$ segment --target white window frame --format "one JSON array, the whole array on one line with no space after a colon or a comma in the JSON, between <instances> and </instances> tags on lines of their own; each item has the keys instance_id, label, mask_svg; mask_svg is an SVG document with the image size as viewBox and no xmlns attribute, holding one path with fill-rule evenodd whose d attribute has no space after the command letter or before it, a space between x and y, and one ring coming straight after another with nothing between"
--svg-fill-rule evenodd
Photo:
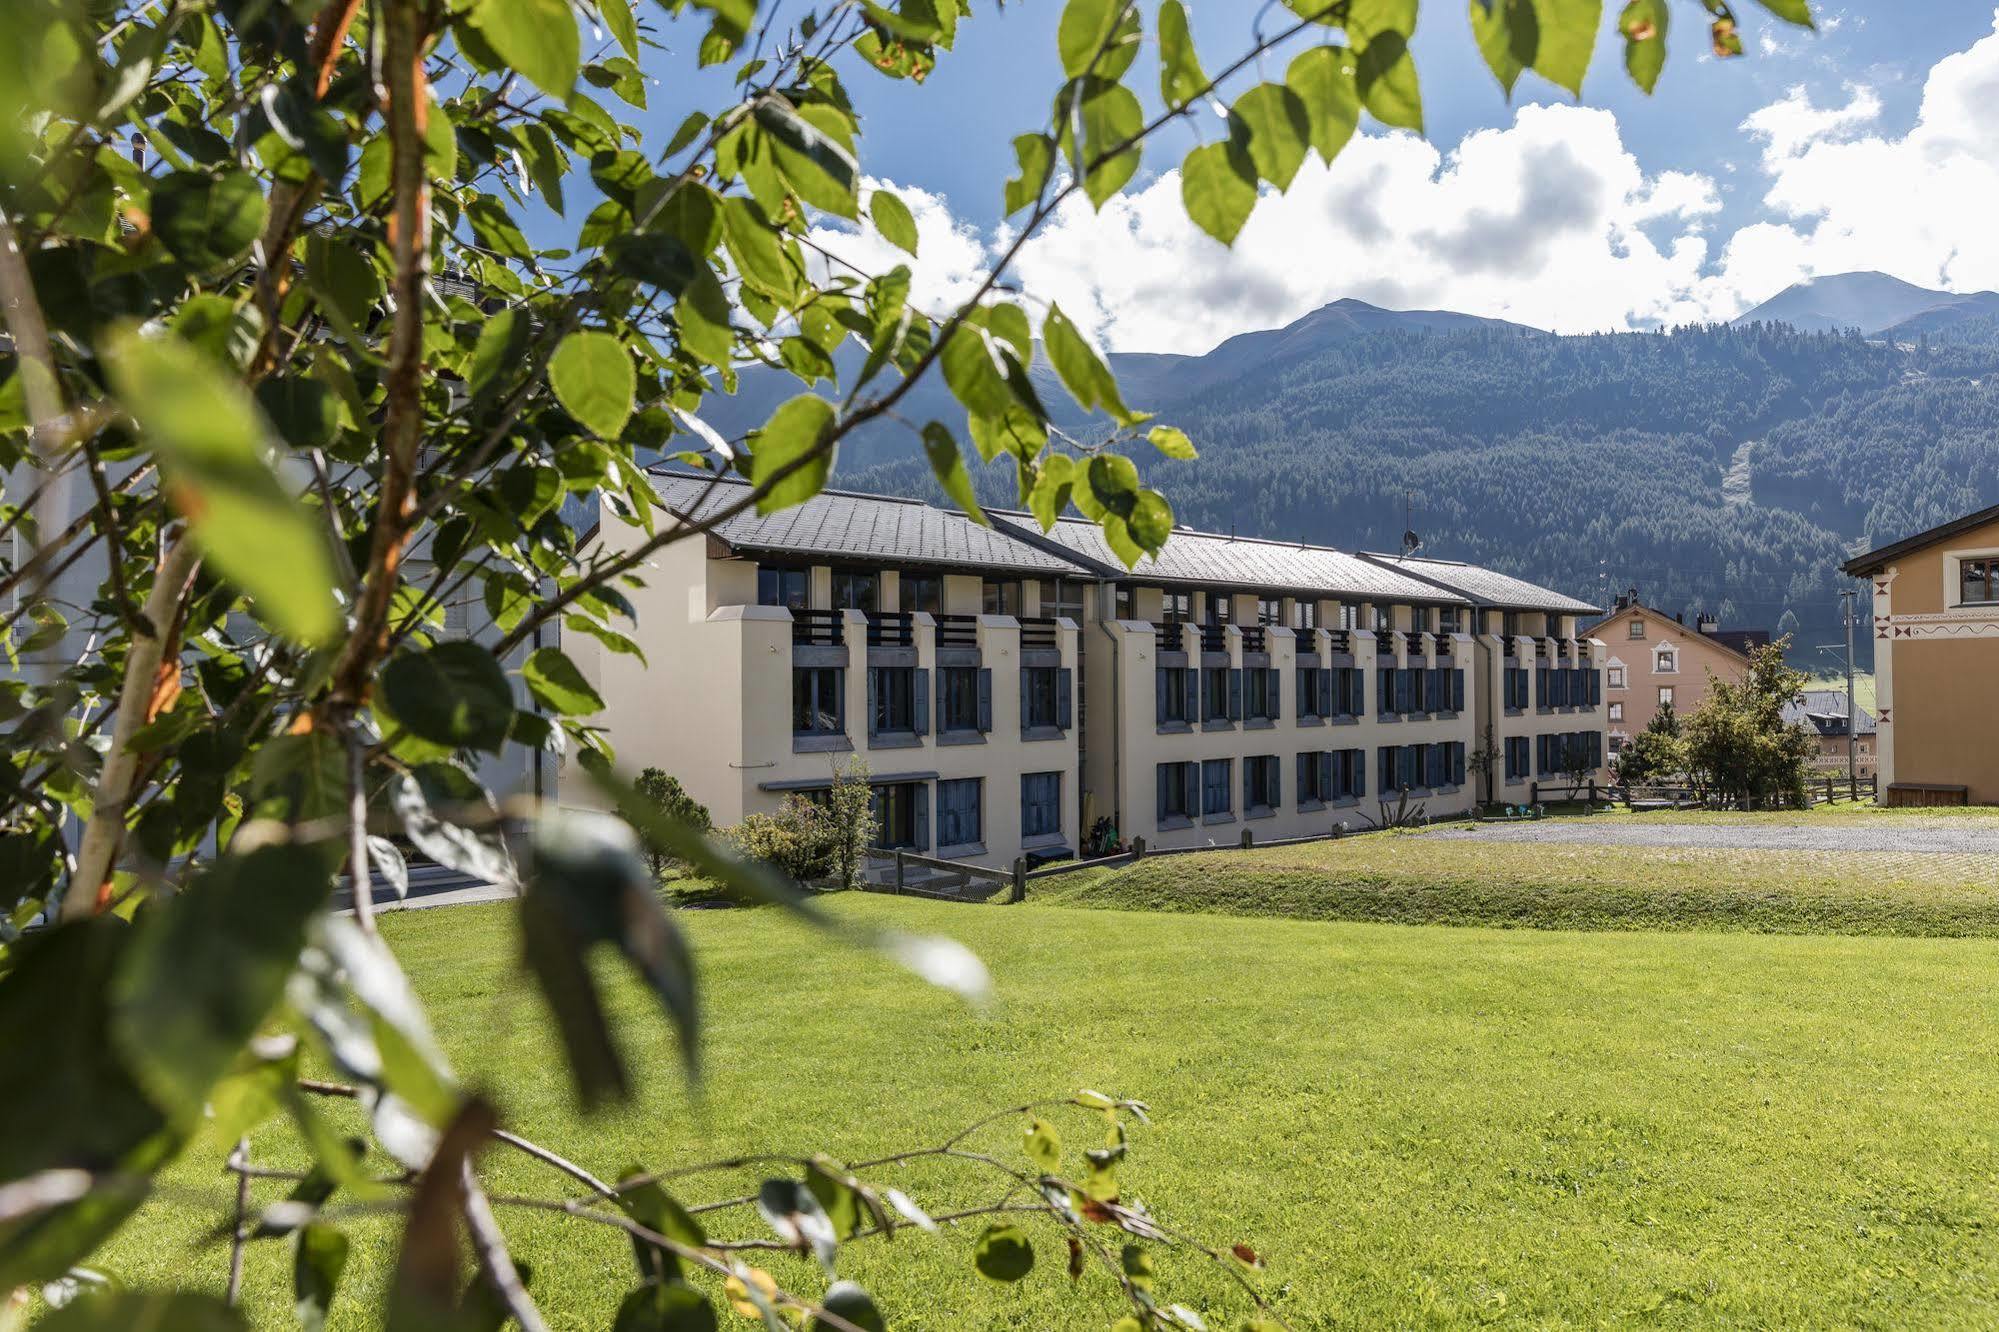
<instances>
[{"instance_id":1,"label":"white window frame","mask_svg":"<svg viewBox=\"0 0 1999 1332\"><path fill-rule=\"evenodd\" d=\"M1944 596L1941 604L1949 609L1985 609L1999 604L1999 599L1982 602L1965 602L1960 599L1962 583L1960 565L1964 560L1999 558L1999 547L1947 550L1942 561L1944 580Z\"/></svg>"},{"instance_id":2,"label":"white window frame","mask_svg":"<svg viewBox=\"0 0 1999 1332\"><path fill-rule=\"evenodd\" d=\"M1659 686L1657 704L1659 706L1676 706L1674 699L1674 686Z\"/></svg>"},{"instance_id":3,"label":"white window frame","mask_svg":"<svg viewBox=\"0 0 1999 1332\"><path fill-rule=\"evenodd\" d=\"M1653 649L1651 655L1653 675L1679 675L1679 650L1676 645L1665 641Z\"/></svg>"}]
</instances>

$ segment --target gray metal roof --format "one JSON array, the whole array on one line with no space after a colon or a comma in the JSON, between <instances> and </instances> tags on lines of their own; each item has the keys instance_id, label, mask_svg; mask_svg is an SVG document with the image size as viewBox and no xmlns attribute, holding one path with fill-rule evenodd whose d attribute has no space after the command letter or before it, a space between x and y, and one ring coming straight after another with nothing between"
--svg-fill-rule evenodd
<instances>
[{"instance_id":1,"label":"gray metal roof","mask_svg":"<svg viewBox=\"0 0 1999 1332\"><path fill-rule=\"evenodd\" d=\"M1783 707L1782 716L1785 722L1804 722L1810 725L1821 735L1844 736L1846 732L1847 701L1844 689L1817 689L1804 691L1800 699ZM1856 735L1874 735L1877 729L1875 717L1866 708L1855 706Z\"/></svg>"},{"instance_id":2,"label":"gray metal roof","mask_svg":"<svg viewBox=\"0 0 1999 1332\"><path fill-rule=\"evenodd\" d=\"M1478 566L1438 559L1366 553L1361 557L1382 568L1393 569L1456 591L1479 605L1501 609L1550 612L1558 614L1598 614L1599 607L1518 578Z\"/></svg>"},{"instance_id":3,"label":"gray metal roof","mask_svg":"<svg viewBox=\"0 0 1999 1332\"><path fill-rule=\"evenodd\" d=\"M1176 526L1158 558L1146 557L1129 571L1109 546L1097 524L1082 518L1062 518L1045 534L1031 515L1012 512L994 514L995 521L1012 527L1030 539L1050 543L1088 563L1102 577L1156 584L1235 588L1245 592L1262 591L1317 594L1326 597L1451 604L1464 604L1464 598L1449 590L1413 579L1328 547L1202 532Z\"/></svg>"},{"instance_id":4,"label":"gray metal roof","mask_svg":"<svg viewBox=\"0 0 1999 1332\"><path fill-rule=\"evenodd\" d=\"M826 490L802 504L761 517L751 508L722 520L712 534L734 551L786 554L889 564L1058 576L1080 572L1074 563L996 527L982 527L958 512L939 509L918 500ZM740 501L747 489L746 481L658 471L649 474L664 505L683 518L696 521Z\"/></svg>"}]
</instances>

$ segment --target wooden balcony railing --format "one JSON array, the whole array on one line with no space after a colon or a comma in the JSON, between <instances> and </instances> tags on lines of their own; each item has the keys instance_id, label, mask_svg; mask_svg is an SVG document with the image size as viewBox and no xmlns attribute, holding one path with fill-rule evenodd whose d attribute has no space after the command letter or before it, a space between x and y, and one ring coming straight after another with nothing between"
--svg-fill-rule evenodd
<instances>
[{"instance_id":1,"label":"wooden balcony railing","mask_svg":"<svg viewBox=\"0 0 1999 1332\"><path fill-rule=\"evenodd\" d=\"M1177 652L1185 650L1184 623L1176 622L1156 622L1154 626L1157 652Z\"/></svg>"},{"instance_id":2,"label":"wooden balcony railing","mask_svg":"<svg viewBox=\"0 0 1999 1332\"><path fill-rule=\"evenodd\" d=\"M908 612L867 612L867 642L869 646L910 646L914 645L913 616Z\"/></svg>"},{"instance_id":3,"label":"wooden balcony railing","mask_svg":"<svg viewBox=\"0 0 1999 1332\"><path fill-rule=\"evenodd\" d=\"M1227 651L1226 634L1226 626L1213 624L1200 625L1201 650L1205 653L1222 653Z\"/></svg>"},{"instance_id":4,"label":"wooden balcony railing","mask_svg":"<svg viewBox=\"0 0 1999 1332\"><path fill-rule=\"evenodd\" d=\"M937 615L936 619L936 643L938 647L977 647L977 617L969 615Z\"/></svg>"},{"instance_id":5,"label":"wooden balcony railing","mask_svg":"<svg viewBox=\"0 0 1999 1332\"><path fill-rule=\"evenodd\" d=\"M843 613L838 610L815 609L794 609L792 637L795 644L831 646L844 644Z\"/></svg>"},{"instance_id":6,"label":"wooden balcony railing","mask_svg":"<svg viewBox=\"0 0 1999 1332\"><path fill-rule=\"evenodd\" d=\"M1022 617L1020 621L1020 644L1021 648L1056 648L1059 644L1059 636L1054 620L1046 617Z\"/></svg>"},{"instance_id":7,"label":"wooden balcony railing","mask_svg":"<svg viewBox=\"0 0 1999 1332\"><path fill-rule=\"evenodd\" d=\"M1242 648L1245 653L1261 653L1267 651L1267 636L1264 627L1260 625L1242 627Z\"/></svg>"}]
</instances>

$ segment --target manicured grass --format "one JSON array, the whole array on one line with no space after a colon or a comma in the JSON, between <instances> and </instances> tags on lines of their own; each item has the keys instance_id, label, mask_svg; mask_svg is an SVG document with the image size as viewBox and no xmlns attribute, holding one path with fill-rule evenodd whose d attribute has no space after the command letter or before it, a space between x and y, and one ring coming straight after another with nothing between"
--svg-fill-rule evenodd
<instances>
[{"instance_id":1,"label":"manicured grass","mask_svg":"<svg viewBox=\"0 0 1999 1332\"><path fill-rule=\"evenodd\" d=\"M1999 937L1999 859L1993 856L1653 847L1605 844L1468 842L1421 833L1387 832L1333 841L1196 855L1151 857L1127 866L1041 880L1030 888L1030 899L1060 904L1165 912L1204 912L1303 919L1601 930L1653 929ZM1787 820L1819 815L1701 815L1702 821ZM1649 823L1692 817L1643 814L1629 817ZM1586 838L1589 824L1578 818L1574 834Z\"/></svg>"},{"instance_id":2,"label":"manicured grass","mask_svg":"<svg viewBox=\"0 0 1999 1332\"><path fill-rule=\"evenodd\" d=\"M1085 1086L1149 1100L1157 1125L1136 1131L1124 1186L1159 1212L1216 1241L1245 1240L1269 1256L1268 1284L1298 1328L1421 1326L1992 1326L1999 1317L1999 1064L1992 1059L1992 985L1999 949L1992 941L1474 930L931 903L848 895L830 908L864 923L949 932L988 960L998 993L990 1009L971 1010L872 959L828 945L771 910L688 913L710 1016L707 1087L697 1102L679 1084L666 1027L647 998L621 979L612 994L642 1081L638 1108L584 1123L572 1117L558 1047L536 999L514 975L512 919L504 905L405 913L385 921L463 1078L493 1094L509 1124L607 1175L636 1160L657 1168L749 1149L832 1152L850 1159L936 1140L992 1108ZM876 1291L895 1328L944 1329L1102 1328L1115 1308L1101 1279L1072 1292L1053 1247L1019 1286L995 1287L970 1271L968 1234L854 1247L841 1269ZM204 1144L168 1176L166 1194L101 1260L127 1281L223 1280L224 1248L194 1239L226 1202L219 1144ZM632 1267L622 1238L572 1221L506 1212L509 1234L557 1328L604 1329ZM335 1325L365 1327L356 1295L376 1305L393 1257L390 1217L352 1220L355 1249ZM259 1327L290 1327L287 1246L253 1246L244 1290ZM1232 1329L1244 1310L1215 1275L1171 1256L1160 1263L1168 1290ZM486 1157L493 1190L546 1193L564 1182L516 1155ZM890 1180L937 1211L971 1198L959 1177L915 1169ZM253 1148L261 1162L297 1161L280 1133L262 1132ZM1019 1151L1011 1125L982 1140L1002 1155ZM684 1190L691 1203L741 1181Z\"/></svg>"}]
</instances>

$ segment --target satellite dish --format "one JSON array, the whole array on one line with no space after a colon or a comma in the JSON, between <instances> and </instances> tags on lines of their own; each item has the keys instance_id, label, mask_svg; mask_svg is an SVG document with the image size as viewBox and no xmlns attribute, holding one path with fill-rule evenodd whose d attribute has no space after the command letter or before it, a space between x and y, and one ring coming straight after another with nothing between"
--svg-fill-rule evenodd
<instances>
[{"instance_id":1,"label":"satellite dish","mask_svg":"<svg viewBox=\"0 0 1999 1332\"><path fill-rule=\"evenodd\" d=\"M1412 530L1406 530L1402 537L1403 553L1405 557L1412 556L1421 546L1421 538Z\"/></svg>"}]
</instances>

